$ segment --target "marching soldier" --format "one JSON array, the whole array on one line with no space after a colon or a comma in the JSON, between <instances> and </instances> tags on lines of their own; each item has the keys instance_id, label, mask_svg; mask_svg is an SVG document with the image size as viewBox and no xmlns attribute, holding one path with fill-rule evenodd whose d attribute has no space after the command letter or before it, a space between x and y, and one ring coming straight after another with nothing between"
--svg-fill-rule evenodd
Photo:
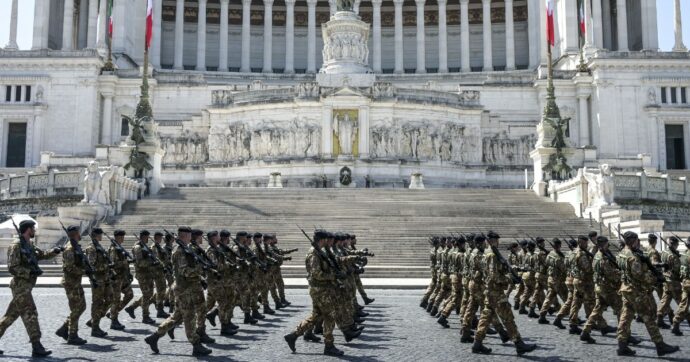
<instances>
[{"instance_id":1,"label":"marching soldier","mask_svg":"<svg viewBox=\"0 0 690 362\"><path fill-rule=\"evenodd\" d=\"M206 252L207 257L215 266L217 271L217 275L212 275L207 278L208 285L207 290L207 309L212 308L215 303L218 302L218 311L221 323L220 334L224 336L231 336L237 333L237 329L232 329L228 323L230 319L228 305L234 302L232 295L228 293L228 289L225 284L224 278L230 278L230 269L237 267L229 261L226 255L220 248L220 238L217 231L212 231L207 234L209 245Z\"/></svg>"},{"instance_id":2,"label":"marching soldier","mask_svg":"<svg viewBox=\"0 0 690 362\"><path fill-rule=\"evenodd\" d=\"M31 243L31 238L35 238L35 222L31 220L25 220L20 222L17 230L19 239L11 244L8 250L8 269L12 276L10 286L12 297L5 314L0 321L0 339L6 331L20 316L30 340L32 348L32 357L44 357L50 355L52 351L46 350L40 342L41 334L37 310L32 295L32 291L37 279L43 272L38 265L39 260L52 259L61 252L60 248L55 248L48 252L40 249Z\"/></svg>"},{"instance_id":3,"label":"marching soldier","mask_svg":"<svg viewBox=\"0 0 690 362\"><path fill-rule=\"evenodd\" d=\"M681 301L678 307L673 321L672 332L674 335L681 336L684 334L680 330L680 323L686 319L690 325L690 314L688 313L688 309L690 302L690 245L686 244L686 252L680 256L680 274L682 281L682 292Z\"/></svg>"},{"instance_id":4,"label":"marching soldier","mask_svg":"<svg viewBox=\"0 0 690 362\"><path fill-rule=\"evenodd\" d=\"M174 301L175 299L173 290L174 278L173 273L167 272L165 275L167 285L166 294L165 298L164 305L169 307L169 311L171 314L174 310ZM166 233L164 238L165 242L164 249L166 253L167 257L163 262L166 266L168 270L172 270L172 261L171 259L174 248L174 238L172 234Z\"/></svg>"},{"instance_id":5,"label":"marching soldier","mask_svg":"<svg viewBox=\"0 0 690 362\"><path fill-rule=\"evenodd\" d=\"M278 294L280 299L281 308L284 308L292 304L286 300L285 295L285 288L284 281L282 275L281 268L279 267L276 274L275 278L275 282L278 290ZM280 249L277 245L278 241L275 233L270 240L270 247L273 252L279 255L283 256L288 255L294 252L298 251L298 249L289 249L291 250ZM282 267L282 261L291 260L291 257L283 257L280 264ZM364 293L363 288L359 293ZM366 297L366 293L362 296ZM367 297L364 302L366 303Z\"/></svg>"},{"instance_id":6,"label":"marching soldier","mask_svg":"<svg viewBox=\"0 0 690 362\"><path fill-rule=\"evenodd\" d=\"M447 319L452 311L458 307L461 301L463 292L462 287L462 273L466 239L462 236L457 239L456 247L450 256L450 262L449 267L451 291L450 298L437 321L440 324L445 328L450 328Z\"/></svg>"},{"instance_id":7,"label":"marching soldier","mask_svg":"<svg viewBox=\"0 0 690 362\"><path fill-rule=\"evenodd\" d=\"M670 315L671 323L673 322L673 312L670 305L673 299L680 306L682 292L680 270L680 260L681 256L677 249L679 244L680 240L674 236L669 238L669 249L663 252L661 256L661 260L666 266L664 270L664 279L663 294L658 306L657 313L657 325L661 328L666 329L671 328L663 320L666 315Z\"/></svg>"},{"instance_id":8,"label":"marching soldier","mask_svg":"<svg viewBox=\"0 0 690 362\"><path fill-rule=\"evenodd\" d=\"M368 298L367 294L362 284L360 276L356 273L355 278L357 289L365 304L368 305L374 302L376 298ZM356 249L356 241L357 243L356 235L351 235L350 243L352 250L357 253L361 251ZM366 247L363 252L373 257L374 255L369 253Z\"/></svg>"},{"instance_id":9,"label":"marching soldier","mask_svg":"<svg viewBox=\"0 0 690 362\"><path fill-rule=\"evenodd\" d=\"M527 246L527 251L522 261L523 269L522 279L525 286L524 292L523 292L520 304L519 314L529 315L529 314L526 308L530 303L530 299L533 295L535 290L535 280L536 272L532 268L536 245L533 241L528 241Z\"/></svg>"},{"instance_id":10,"label":"marching soldier","mask_svg":"<svg viewBox=\"0 0 690 362\"><path fill-rule=\"evenodd\" d=\"M653 264L658 264L662 262L661 258L661 254L659 252L656 247L658 240L657 234L650 233L648 236L648 247L643 250L644 252L650 259ZM657 293L657 297L661 300L663 296L663 284L657 284L654 289Z\"/></svg>"},{"instance_id":11,"label":"marching soldier","mask_svg":"<svg viewBox=\"0 0 690 362\"><path fill-rule=\"evenodd\" d=\"M593 256L587 248L588 239L585 237L578 237L578 246L571 267L573 275L573 283L574 289L573 300L570 312L570 317L569 321L570 327L569 333L579 335L582 331L578 326L578 313L583 304L585 308L585 315L589 316L594 306L594 297L593 270L592 266Z\"/></svg>"},{"instance_id":12,"label":"marching soldier","mask_svg":"<svg viewBox=\"0 0 690 362\"><path fill-rule=\"evenodd\" d=\"M158 231L154 233L154 241L152 251L155 258L161 263L160 267L152 269L152 274L155 287L155 292L151 301L155 301L155 305L157 311L156 318L166 318L170 315L163 310L167 291L166 284L166 276L172 273L170 257L171 255L162 244L163 240L163 233Z\"/></svg>"},{"instance_id":13,"label":"marching soldier","mask_svg":"<svg viewBox=\"0 0 690 362\"><path fill-rule=\"evenodd\" d=\"M558 311L555 319L553 325L561 329L567 328L562 323L563 318L569 315L574 297L574 288L573 284L574 276L574 272L572 265L577 254L576 250L577 248L577 242L572 239L567 241L571 250L564 259L564 266L566 274L564 285L567 290L567 296L564 303L559 311ZM582 238L587 239L583 235Z\"/></svg>"},{"instance_id":14,"label":"marching soldier","mask_svg":"<svg viewBox=\"0 0 690 362\"><path fill-rule=\"evenodd\" d=\"M544 301L544 291L547 287L548 281L548 268L546 261L548 253L544 247L545 239L541 237L537 237L536 242L537 249L531 259L531 267L534 272L534 290L531 299L531 303L528 317L533 318L538 318L539 316L535 311L535 309L540 307Z\"/></svg>"},{"instance_id":15,"label":"marching soldier","mask_svg":"<svg viewBox=\"0 0 690 362\"><path fill-rule=\"evenodd\" d=\"M420 304L420 307L426 309L429 304L428 302L431 295L436 288L436 284L438 280L436 265L437 265L437 252L439 248L439 237L433 237L429 240L431 245L429 254L431 277L431 282L427 288Z\"/></svg>"},{"instance_id":16,"label":"marching soldier","mask_svg":"<svg viewBox=\"0 0 690 362\"><path fill-rule=\"evenodd\" d=\"M636 233L628 231L624 234L625 248L617 255L617 261L622 273L622 283L619 293L622 298L622 310L617 332L618 346L617 355L622 356L635 356L635 351L629 348L630 326L635 314L639 314L642 318L649 334L656 346L657 356L662 356L679 351L679 347L669 345L665 343L654 320L655 311L653 307L651 291L654 287L656 279L646 263L642 261L643 256L640 251L640 242Z\"/></svg>"},{"instance_id":17,"label":"marching soldier","mask_svg":"<svg viewBox=\"0 0 690 362\"><path fill-rule=\"evenodd\" d=\"M100 287L92 288L91 320L87 322L87 326L92 327L91 336L101 338L107 336L107 332L103 331L100 327L100 321L105 315L113 300L112 278L116 276L112 270L113 264L107 251L101 246L100 241L102 240L103 232L102 228L95 228L91 231L91 235L92 244L88 246L85 250L86 255L94 270L94 278Z\"/></svg>"},{"instance_id":18,"label":"marching soldier","mask_svg":"<svg viewBox=\"0 0 690 362\"><path fill-rule=\"evenodd\" d=\"M84 255L79 242L81 240L80 227L72 225L66 229L69 241L63 253L63 273L62 284L66 292L70 313L68 317L61 327L56 332L57 335L66 340L68 344L75 345L82 345L88 342L78 336L78 322L80 317L86 309L86 303L83 288L81 284L82 277L87 271L89 267L88 261ZM99 287L94 284L93 288Z\"/></svg>"},{"instance_id":19,"label":"marching soldier","mask_svg":"<svg viewBox=\"0 0 690 362\"><path fill-rule=\"evenodd\" d=\"M193 291L197 294L195 299L200 302L194 304L196 319L197 334L200 338L200 341L205 344L211 344L215 343L215 339L211 338L206 332L206 317L207 309L204 291L197 289ZM190 232L192 237L189 247L199 258L207 260L206 254L202 247L203 243L203 231L199 229L194 229ZM202 268L201 275L201 282L203 286L207 286L208 277ZM217 277L215 274L210 277Z\"/></svg>"},{"instance_id":20,"label":"marching soldier","mask_svg":"<svg viewBox=\"0 0 690 362\"><path fill-rule=\"evenodd\" d=\"M151 233L147 230L141 230L139 234L139 239L132 250L132 254L134 259L135 275L139 284L142 296L129 306L124 309L133 320L135 316L134 312L137 307L142 307L142 322L146 324L155 324L154 320L150 318L149 307L153 300L154 286L154 268L161 268L160 262L156 259L148 245L148 240Z\"/></svg>"},{"instance_id":21,"label":"marching soldier","mask_svg":"<svg viewBox=\"0 0 690 362\"><path fill-rule=\"evenodd\" d=\"M514 268L519 267L519 243L515 241L510 243L509 249L510 255L509 253L508 260L509 264ZM510 296L515 288L515 284L510 283L506 292L506 296Z\"/></svg>"},{"instance_id":22,"label":"marching soldier","mask_svg":"<svg viewBox=\"0 0 690 362\"><path fill-rule=\"evenodd\" d=\"M548 279L547 280L548 291L540 310L540 317L538 321L539 324L549 324L546 315L551 306L558 303L559 296L564 302L567 300L567 290L565 286L566 273L565 256L561 251L561 240L554 238L552 242L554 249L548 254L546 259Z\"/></svg>"},{"instance_id":23,"label":"marching soldier","mask_svg":"<svg viewBox=\"0 0 690 362\"><path fill-rule=\"evenodd\" d=\"M517 255L518 256L511 259L511 265L517 268L523 268L525 263L525 259L528 254L528 244L527 240L520 240L519 244L520 250ZM526 287L524 282L524 278L520 278L522 279L518 285L516 293L514 297L514 303L513 310L519 310L521 303L521 299L525 292ZM515 261L515 263L512 262Z\"/></svg>"},{"instance_id":24,"label":"marching soldier","mask_svg":"<svg viewBox=\"0 0 690 362\"><path fill-rule=\"evenodd\" d=\"M124 330L125 327L119 322L118 317L119 312L133 299L134 294L131 286L133 281L133 277L130 271L129 265L133 260L131 255L126 251L122 245L126 232L123 230L116 230L113 232L114 238L114 242L109 250L110 257L113 263L113 270L116 274L112 284L113 292L113 300L110 309L111 324L110 329L117 330ZM120 298L124 295L124 299Z\"/></svg>"}]
</instances>

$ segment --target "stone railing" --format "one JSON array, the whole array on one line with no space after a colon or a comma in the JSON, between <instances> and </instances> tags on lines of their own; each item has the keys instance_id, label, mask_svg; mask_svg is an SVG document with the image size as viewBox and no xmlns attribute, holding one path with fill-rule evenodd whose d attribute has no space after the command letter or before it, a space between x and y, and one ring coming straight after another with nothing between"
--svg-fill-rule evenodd
<instances>
[{"instance_id":1,"label":"stone railing","mask_svg":"<svg viewBox=\"0 0 690 362\"><path fill-rule=\"evenodd\" d=\"M15 175L0 179L0 200L28 198L56 196L60 196L77 195L83 193L83 186L80 181L83 177L83 171L62 171L53 170L43 173L35 173L31 172L21 175Z\"/></svg>"},{"instance_id":2,"label":"stone railing","mask_svg":"<svg viewBox=\"0 0 690 362\"><path fill-rule=\"evenodd\" d=\"M232 104L239 105L258 103L269 103L286 102L294 100L296 93L294 89L290 88L285 88L281 89L275 89L255 90L243 92L233 93L227 90L216 90L212 91L212 105L215 107L224 107Z\"/></svg>"}]
</instances>

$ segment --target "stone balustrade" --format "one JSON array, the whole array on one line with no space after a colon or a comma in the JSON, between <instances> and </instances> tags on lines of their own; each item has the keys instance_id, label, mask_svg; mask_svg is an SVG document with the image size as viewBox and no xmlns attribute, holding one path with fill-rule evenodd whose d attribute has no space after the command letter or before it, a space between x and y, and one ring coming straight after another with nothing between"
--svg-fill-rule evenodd
<instances>
[{"instance_id":1,"label":"stone balustrade","mask_svg":"<svg viewBox=\"0 0 690 362\"><path fill-rule=\"evenodd\" d=\"M12 175L8 177L0 179L0 200L40 197L76 195L83 193L83 186L81 182L83 171L63 171L51 170L47 172L39 173L29 172L22 175Z\"/></svg>"}]
</instances>

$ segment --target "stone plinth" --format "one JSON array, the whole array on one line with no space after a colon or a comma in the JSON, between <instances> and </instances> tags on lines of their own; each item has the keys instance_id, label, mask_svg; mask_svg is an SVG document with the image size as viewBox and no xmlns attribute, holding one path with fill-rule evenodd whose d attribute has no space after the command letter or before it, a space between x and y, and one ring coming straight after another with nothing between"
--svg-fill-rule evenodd
<instances>
[{"instance_id":1,"label":"stone plinth","mask_svg":"<svg viewBox=\"0 0 690 362\"><path fill-rule=\"evenodd\" d=\"M272 172L269 177L269 181L267 185L267 188L283 188L282 181L281 173L279 172Z\"/></svg>"},{"instance_id":2,"label":"stone plinth","mask_svg":"<svg viewBox=\"0 0 690 362\"><path fill-rule=\"evenodd\" d=\"M417 172L411 175L409 189L424 189L423 176L421 173Z\"/></svg>"},{"instance_id":3,"label":"stone plinth","mask_svg":"<svg viewBox=\"0 0 690 362\"><path fill-rule=\"evenodd\" d=\"M341 74L364 73L371 72L368 63L368 50L367 41L369 37L369 24L363 22L357 14L351 11L339 11L332 16L330 20L322 25L322 30L324 42L323 53L323 65L321 69L321 73L333 74Z\"/></svg>"}]
</instances>

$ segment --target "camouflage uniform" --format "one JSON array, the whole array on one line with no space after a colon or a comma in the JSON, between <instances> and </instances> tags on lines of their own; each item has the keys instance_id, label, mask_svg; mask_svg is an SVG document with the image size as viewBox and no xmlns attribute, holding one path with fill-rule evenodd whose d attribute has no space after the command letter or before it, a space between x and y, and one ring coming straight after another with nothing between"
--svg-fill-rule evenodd
<instances>
[{"instance_id":1,"label":"camouflage uniform","mask_svg":"<svg viewBox=\"0 0 690 362\"><path fill-rule=\"evenodd\" d=\"M508 257L508 261L510 265L515 267L519 267L519 252L515 253L511 251ZM510 282L508 288L506 291L506 295L509 296L516 288L515 289L515 284L511 283ZM517 298L517 293L516 296Z\"/></svg>"},{"instance_id":2,"label":"camouflage uniform","mask_svg":"<svg viewBox=\"0 0 690 362\"><path fill-rule=\"evenodd\" d=\"M645 255L647 255L652 263L657 264L662 262L661 255L657 249L653 247L649 246L643 250ZM664 292L664 285L657 283L652 291L656 291L658 299L662 299Z\"/></svg>"},{"instance_id":3,"label":"camouflage uniform","mask_svg":"<svg viewBox=\"0 0 690 362\"><path fill-rule=\"evenodd\" d=\"M469 263L469 280L468 289L469 297L462 319L462 333L467 335L471 328L472 322L476 315L478 309L483 304L484 296L484 276L482 271L482 267L484 255L484 250L477 248L472 253L468 261Z\"/></svg>"},{"instance_id":4,"label":"camouflage uniform","mask_svg":"<svg viewBox=\"0 0 690 362\"><path fill-rule=\"evenodd\" d=\"M256 280L255 277L260 271L255 262L249 262L240 264L240 269L238 273L238 280L237 289L239 298L238 302L242 310L245 314L250 313L255 309L257 294L253 291L254 287L253 284ZM236 245L232 249L245 260L249 260L250 258L245 248L241 248Z\"/></svg>"},{"instance_id":5,"label":"camouflage uniform","mask_svg":"<svg viewBox=\"0 0 690 362\"><path fill-rule=\"evenodd\" d=\"M525 260L528 254L525 248L522 248L516 255L511 253L509 257L510 262L512 266L518 267L522 268L525 264ZM521 303L521 300L525 292L526 287L523 279L522 278L520 284L518 284L516 293L514 299L515 309L518 309ZM524 276L524 273L521 275Z\"/></svg>"},{"instance_id":6,"label":"camouflage uniform","mask_svg":"<svg viewBox=\"0 0 690 362\"><path fill-rule=\"evenodd\" d=\"M36 260L44 260L54 258L57 254L41 250L30 242L26 242L21 237L20 240L12 243L8 250L8 270L12 275L12 279L9 285L12 293L12 299L8 305L5 315L0 320L0 337L2 337L7 329L19 318L21 318L31 342L39 342L41 335L40 327L38 321L38 313L31 292L36 283L37 275L30 266L28 257L22 251L22 249L27 250L36 255Z\"/></svg>"},{"instance_id":7,"label":"camouflage uniform","mask_svg":"<svg viewBox=\"0 0 690 362\"><path fill-rule=\"evenodd\" d=\"M284 263L285 257L288 253L287 251L279 248L275 245L271 245L270 248L271 252L275 255L280 256L278 259L278 264L273 276L273 281L277 289L278 295L280 301L285 301L285 287L281 269L281 267ZM359 280L359 276L357 276L357 280ZM361 280L358 284L361 285Z\"/></svg>"},{"instance_id":8,"label":"camouflage uniform","mask_svg":"<svg viewBox=\"0 0 690 362\"><path fill-rule=\"evenodd\" d=\"M630 327L632 322L635 318L635 313L639 314L642 318L646 328L653 342L656 343L664 342L654 318L655 314L653 298L650 292L654 287L656 281L651 272L643 262L627 247L617 255L617 261L622 273L622 283L619 293L622 298L622 308L617 333L618 342L627 343L630 337Z\"/></svg>"},{"instance_id":9,"label":"camouflage uniform","mask_svg":"<svg viewBox=\"0 0 690 362\"><path fill-rule=\"evenodd\" d=\"M65 323L68 327L68 336L76 336L78 331L78 322L80 317L86 309L86 303L83 288L81 284L82 276L85 274L86 266L79 254L83 252L77 241L70 240L63 253L63 277L61 283L65 289L69 305L70 313Z\"/></svg>"},{"instance_id":10,"label":"camouflage uniform","mask_svg":"<svg viewBox=\"0 0 690 362\"><path fill-rule=\"evenodd\" d=\"M571 329L577 328L578 317L578 313L583 304L585 308L585 314L589 316L594 306L594 295L593 274L592 259L582 248L577 248L571 268L573 276L573 284L574 288L572 305L570 311L570 323Z\"/></svg>"},{"instance_id":11,"label":"camouflage uniform","mask_svg":"<svg viewBox=\"0 0 690 362\"><path fill-rule=\"evenodd\" d=\"M540 307L544 301L544 291L547 287L548 281L548 266L546 263L548 252L539 247L531 259L531 266L534 273L534 290L532 295L530 308L533 310Z\"/></svg>"},{"instance_id":12,"label":"camouflage uniform","mask_svg":"<svg viewBox=\"0 0 690 362\"><path fill-rule=\"evenodd\" d=\"M110 307L110 317L113 321L117 320L119 312L133 299L134 294L131 286L133 279L129 266L129 261L126 255L113 246L111 246L109 250L109 254L113 264L113 270L115 273L115 277L112 282L112 286L113 294L112 303Z\"/></svg>"},{"instance_id":13,"label":"camouflage uniform","mask_svg":"<svg viewBox=\"0 0 690 362\"><path fill-rule=\"evenodd\" d=\"M159 268L153 268L152 275L156 291L151 301L155 300L156 309L162 312L164 305L167 291L166 280L171 270L170 254L166 250L161 244L154 241L152 251L157 260L159 260L161 264Z\"/></svg>"},{"instance_id":14,"label":"camouflage uniform","mask_svg":"<svg viewBox=\"0 0 690 362\"><path fill-rule=\"evenodd\" d=\"M159 265L155 265L151 258L153 256L152 252L144 242L138 241L132 249L132 254L134 259L135 275L137 279L142 296L135 301L130 308L142 307L143 318L150 318L149 305L153 304L154 284L154 274L163 266Z\"/></svg>"},{"instance_id":15,"label":"camouflage uniform","mask_svg":"<svg viewBox=\"0 0 690 362\"><path fill-rule=\"evenodd\" d=\"M686 318L690 324L690 314L688 313L688 309L690 302L690 249L687 249L685 253L681 255L680 262L680 275L682 279L682 292L681 301L679 305L673 321L673 325L679 325Z\"/></svg>"},{"instance_id":16,"label":"camouflage uniform","mask_svg":"<svg viewBox=\"0 0 690 362\"><path fill-rule=\"evenodd\" d=\"M461 299L460 308L460 316L462 320L470 300L470 296L469 283L472 272L470 262L471 257L476 249L471 248L465 251L462 262L461 279L461 285L463 292Z\"/></svg>"},{"instance_id":17,"label":"camouflage uniform","mask_svg":"<svg viewBox=\"0 0 690 362\"><path fill-rule=\"evenodd\" d=\"M616 315L620 316L621 306L622 302L618 292L620 288L621 284L620 278L621 274L618 268L608 259L604 255L600 249L594 257L593 265L595 288L595 306L589 315L583 329L583 333L590 333L593 327L597 325L601 328L606 327L606 322L602 315L606 308L611 307Z\"/></svg>"},{"instance_id":18,"label":"camouflage uniform","mask_svg":"<svg viewBox=\"0 0 690 362\"><path fill-rule=\"evenodd\" d=\"M564 254L556 252L554 249L548 255L546 260L548 279L547 283L548 287L548 291L540 310L540 315L544 316L548 313L548 309L553 305L557 306L558 310L558 300L559 296L563 301L566 301L568 294L565 283L567 273L565 261L566 258Z\"/></svg>"},{"instance_id":19,"label":"camouflage uniform","mask_svg":"<svg viewBox=\"0 0 690 362\"><path fill-rule=\"evenodd\" d=\"M193 289L196 295L193 297L187 295L186 292L182 292L185 298L192 298L195 302L193 306L195 309L197 333L201 338L206 335L205 329L206 327L206 315L207 309L203 287ZM205 252L200 245L192 241L190 245L190 249L202 258L205 256ZM200 265L195 267L200 269L199 278L203 280L207 275ZM177 288L182 288L181 284L177 283ZM192 235L194 235L193 231Z\"/></svg>"},{"instance_id":20,"label":"camouflage uniform","mask_svg":"<svg viewBox=\"0 0 690 362\"><path fill-rule=\"evenodd\" d=\"M432 311L434 307L438 308L436 303L439 295L443 293L444 287L443 281L445 276L447 279L447 275L444 273L443 266L443 261L448 249L449 248L443 247L436 250L436 281L435 288L429 298L429 305L427 309L428 311Z\"/></svg>"},{"instance_id":21,"label":"camouflage uniform","mask_svg":"<svg viewBox=\"0 0 690 362\"><path fill-rule=\"evenodd\" d=\"M113 289L110 270L109 259L107 252L99 245L94 245L99 241L93 240L91 244L84 251L88 259L94 270L94 278L100 287L92 289L91 323L96 329L99 325L99 322L105 315L108 309L111 305L113 301Z\"/></svg>"},{"instance_id":22,"label":"camouflage uniform","mask_svg":"<svg viewBox=\"0 0 690 362\"><path fill-rule=\"evenodd\" d=\"M526 253L522 264L526 269L521 276L525 287L520 303L521 313L525 308L530 305L530 298L534 295L536 280L535 281L536 272L532 268L533 263L533 259L535 256L535 252L530 250Z\"/></svg>"},{"instance_id":23,"label":"camouflage uniform","mask_svg":"<svg viewBox=\"0 0 690 362\"><path fill-rule=\"evenodd\" d=\"M449 267L451 290L450 299L441 313L441 315L447 318L453 310L458 308L463 297L463 293L462 284L463 280L462 276L462 272L464 268L464 253L460 248L456 248L452 254L451 252Z\"/></svg>"},{"instance_id":24,"label":"camouflage uniform","mask_svg":"<svg viewBox=\"0 0 690 362\"><path fill-rule=\"evenodd\" d=\"M450 295L452 290L450 276L450 261L452 248L448 247L444 251L441 255L441 260L440 277L439 275L440 281L438 291L436 295L433 300L434 302L434 306L432 310L436 310L440 309L443 301Z\"/></svg>"},{"instance_id":25,"label":"camouflage uniform","mask_svg":"<svg viewBox=\"0 0 690 362\"><path fill-rule=\"evenodd\" d=\"M228 312L230 308L228 305L232 305L234 302L233 294L228 293L229 291L225 284L225 277L231 273L229 269L234 269L234 265L232 265L225 259L225 254L215 247L209 246L206 251L207 256L215 265L219 275L212 275L208 277L208 281L206 306L206 310L210 310L217 301L218 305L218 311L221 324L225 325L229 322L231 317Z\"/></svg>"},{"instance_id":26,"label":"camouflage uniform","mask_svg":"<svg viewBox=\"0 0 690 362\"><path fill-rule=\"evenodd\" d=\"M564 259L564 266L566 274L564 285L567 290L567 296L561 308L558 312L555 319L559 321L566 316L569 316L572 305L574 298L574 287L573 283L574 279L574 275L573 264L577 255L576 250L573 250L568 253Z\"/></svg>"},{"instance_id":27,"label":"camouflage uniform","mask_svg":"<svg viewBox=\"0 0 690 362\"><path fill-rule=\"evenodd\" d=\"M259 271L254 276L254 285L256 289L253 293L258 294L264 307L268 306L269 285L270 275L270 269L275 262L273 258L268 257L261 246L257 242L253 242L252 248L254 253L257 255L259 261L265 264L269 268L265 271ZM252 309L258 311L258 305L252 305Z\"/></svg>"},{"instance_id":28,"label":"camouflage uniform","mask_svg":"<svg viewBox=\"0 0 690 362\"><path fill-rule=\"evenodd\" d=\"M669 265L664 269L664 279L663 294L658 306L657 313L657 318L662 318L667 314L673 312L670 305L672 300L675 300L678 305L680 305L682 294L680 267L680 253L677 251L665 250L661 257L662 262Z\"/></svg>"},{"instance_id":29,"label":"camouflage uniform","mask_svg":"<svg viewBox=\"0 0 690 362\"><path fill-rule=\"evenodd\" d=\"M437 278L437 271L436 267L437 263L437 254L438 246L433 246L430 250L429 257L430 263L431 281L425 292L421 302L422 306L428 303L431 295L436 288Z\"/></svg>"}]
</instances>

